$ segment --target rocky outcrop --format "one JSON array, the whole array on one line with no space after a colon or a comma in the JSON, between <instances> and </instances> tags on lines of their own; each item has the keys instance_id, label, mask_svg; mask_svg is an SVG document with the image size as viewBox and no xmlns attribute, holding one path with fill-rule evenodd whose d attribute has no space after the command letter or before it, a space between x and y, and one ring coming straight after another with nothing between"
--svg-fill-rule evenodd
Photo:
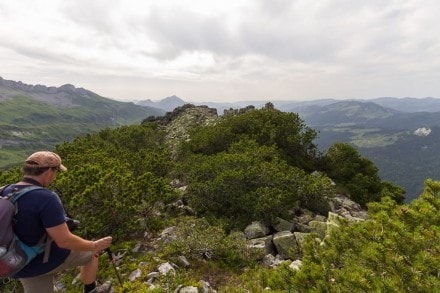
<instances>
[{"instance_id":1,"label":"rocky outcrop","mask_svg":"<svg viewBox=\"0 0 440 293\"><path fill-rule=\"evenodd\" d=\"M331 233L334 229L338 229L342 222L353 222L367 220L367 212L356 203L344 196L339 195L331 200L331 206L332 210L325 216L313 213L307 210L300 210L293 219L288 220L279 218L270 226L266 226L262 222L256 221L247 226L244 233L247 239L248 247L258 252L254 255L265 266L276 266L284 260L299 260L302 258L303 246L306 238L312 233L318 236L316 240L320 242ZM294 267L299 268L298 262Z\"/></svg>"},{"instance_id":2,"label":"rocky outcrop","mask_svg":"<svg viewBox=\"0 0 440 293\"><path fill-rule=\"evenodd\" d=\"M206 106L195 106L191 104L187 104L176 108L172 112L168 112L163 116L159 117L151 116L145 119L142 123L155 122L167 133L166 138L166 142L172 152L172 156L176 155L178 146L180 142L185 141L189 139L189 131L197 126L214 125L218 120L217 110L214 108L210 108Z\"/></svg>"}]
</instances>

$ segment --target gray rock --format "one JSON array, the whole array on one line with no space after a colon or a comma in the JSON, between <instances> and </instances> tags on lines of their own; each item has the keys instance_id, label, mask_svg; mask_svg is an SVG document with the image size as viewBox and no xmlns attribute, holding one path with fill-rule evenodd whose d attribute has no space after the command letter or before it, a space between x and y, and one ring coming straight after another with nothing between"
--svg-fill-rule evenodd
<instances>
[{"instance_id":1,"label":"gray rock","mask_svg":"<svg viewBox=\"0 0 440 293\"><path fill-rule=\"evenodd\" d=\"M158 271L159 271L161 275L169 275L167 274L175 275L175 270L172 265L168 262L166 263L164 263L158 266Z\"/></svg>"},{"instance_id":2,"label":"gray rock","mask_svg":"<svg viewBox=\"0 0 440 293\"><path fill-rule=\"evenodd\" d=\"M326 222L314 221L310 221L309 226L311 230L312 233L316 233L319 235L320 239L323 239L325 237L327 229L327 224Z\"/></svg>"},{"instance_id":3,"label":"gray rock","mask_svg":"<svg viewBox=\"0 0 440 293\"><path fill-rule=\"evenodd\" d=\"M271 226L273 227L275 231L279 232L284 231L292 231L294 226L294 224L293 223L278 217L275 220L274 224Z\"/></svg>"},{"instance_id":4,"label":"gray rock","mask_svg":"<svg viewBox=\"0 0 440 293\"><path fill-rule=\"evenodd\" d=\"M298 255L298 244L296 240L296 238L294 234L288 231L283 231L275 234L274 234L273 238L273 242L279 254L285 259L296 259Z\"/></svg>"},{"instance_id":5,"label":"gray rock","mask_svg":"<svg viewBox=\"0 0 440 293\"><path fill-rule=\"evenodd\" d=\"M217 291L211 288L210 284L207 281L201 280L199 282L202 288L201 291L201 293L216 293Z\"/></svg>"},{"instance_id":6,"label":"gray rock","mask_svg":"<svg viewBox=\"0 0 440 293\"><path fill-rule=\"evenodd\" d=\"M255 252L256 258L257 260L262 259L265 255L274 253L274 246L272 241L273 237L274 236L270 235L265 237L253 239L248 240L247 245L247 246Z\"/></svg>"},{"instance_id":7,"label":"gray rock","mask_svg":"<svg viewBox=\"0 0 440 293\"><path fill-rule=\"evenodd\" d=\"M291 269L296 271L300 270L301 264L302 266L302 261L300 260L296 260L292 262L289 266L290 269L291 267Z\"/></svg>"},{"instance_id":8,"label":"gray rock","mask_svg":"<svg viewBox=\"0 0 440 293\"><path fill-rule=\"evenodd\" d=\"M246 227L244 232L247 239L251 239L260 238L268 235L270 231L268 227L260 222L257 221L252 223Z\"/></svg>"},{"instance_id":9,"label":"gray rock","mask_svg":"<svg viewBox=\"0 0 440 293\"><path fill-rule=\"evenodd\" d=\"M139 268L134 271L130 273L129 278L130 281L133 282L138 278L141 277L142 273L142 272Z\"/></svg>"},{"instance_id":10,"label":"gray rock","mask_svg":"<svg viewBox=\"0 0 440 293\"><path fill-rule=\"evenodd\" d=\"M189 267L190 265L190 264L186 257L184 256L179 256L178 259L178 264L183 267Z\"/></svg>"},{"instance_id":11,"label":"gray rock","mask_svg":"<svg viewBox=\"0 0 440 293\"><path fill-rule=\"evenodd\" d=\"M159 239L166 243L170 242L176 239L175 228L176 227L172 226L165 229L161 232L160 237Z\"/></svg>"},{"instance_id":12,"label":"gray rock","mask_svg":"<svg viewBox=\"0 0 440 293\"><path fill-rule=\"evenodd\" d=\"M306 233L310 233L312 230L309 225L301 223L299 223L295 225L295 231Z\"/></svg>"},{"instance_id":13,"label":"gray rock","mask_svg":"<svg viewBox=\"0 0 440 293\"><path fill-rule=\"evenodd\" d=\"M150 272L147 276L147 278L158 278L160 275L160 273L158 272Z\"/></svg>"},{"instance_id":14,"label":"gray rock","mask_svg":"<svg viewBox=\"0 0 440 293\"><path fill-rule=\"evenodd\" d=\"M344 220L344 217L341 216L335 213L331 212L328 213L328 218L327 222L330 223L332 223L339 226Z\"/></svg>"},{"instance_id":15,"label":"gray rock","mask_svg":"<svg viewBox=\"0 0 440 293\"><path fill-rule=\"evenodd\" d=\"M193 286L192 286L181 287L178 291L174 291L177 293L198 293L198 288Z\"/></svg>"},{"instance_id":16,"label":"gray rock","mask_svg":"<svg viewBox=\"0 0 440 293\"><path fill-rule=\"evenodd\" d=\"M262 259L262 263L261 261L262 266L267 268L271 266L272 266L272 265L275 261L275 256L271 254L269 254L265 255Z\"/></svg>"}]
</instances>

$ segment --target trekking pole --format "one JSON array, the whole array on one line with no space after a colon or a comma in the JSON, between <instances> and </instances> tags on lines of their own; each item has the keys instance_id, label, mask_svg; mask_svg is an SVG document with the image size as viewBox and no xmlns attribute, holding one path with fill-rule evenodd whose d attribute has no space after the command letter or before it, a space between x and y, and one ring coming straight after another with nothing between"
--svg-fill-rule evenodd
<instances>
[{"instance_id":1,"label":"trekking pole","mask_svg":"<svg viewBox=\"0 0 440 293\"><path fill-rule=\"evenodd\" d=\"M123 287L123 286L121 278L117 270L115 262L115 258L114 258L112 253L109 247L104 250L107 252L107 253L115 271L117 277L120 285L121 287L122 289Z\"/></svg>"}]
</instances>

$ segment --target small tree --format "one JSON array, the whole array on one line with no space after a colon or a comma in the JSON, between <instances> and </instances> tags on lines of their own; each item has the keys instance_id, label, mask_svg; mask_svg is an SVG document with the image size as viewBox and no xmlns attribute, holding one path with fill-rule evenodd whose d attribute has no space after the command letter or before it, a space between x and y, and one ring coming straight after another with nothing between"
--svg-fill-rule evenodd
<instances>
[{"instance_id":1,"label":"small tree","mask_svg":"<svg viewBox=\"0 0 440 293\"><path fill-rule=\"evenodd\" d=\"M378 169L373 162L366 158L360 156L357 150L346 143L336 143L329 148L324 158L325 164L325 170L329 177L333 179L338 184L343 186L348 190L350 198L365 207L368 202L381 200L381 181L378 173Z\"/></svg>"}]
</instances>

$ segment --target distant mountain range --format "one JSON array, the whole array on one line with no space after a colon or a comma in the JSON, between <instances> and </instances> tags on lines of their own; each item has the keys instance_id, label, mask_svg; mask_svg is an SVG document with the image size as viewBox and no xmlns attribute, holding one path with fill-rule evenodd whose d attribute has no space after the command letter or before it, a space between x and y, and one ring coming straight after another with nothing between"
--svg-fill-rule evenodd
<instances>
[{"instance_id":1,"label":"distant mountain range","mask_svg":"<svg viewBox=\"0 0 440 293\"><path fill-rule=\"evenodd\" d=\"M436 160L440 154L440 99L432 98L397 98L386 97L368 100L346 100L326 99L307 101L244 101L229 103L204 102L191 104L202 105L217 109L217 114L222 115L224 110L241 108L252 105L259 109L269 102L281 111L298 113L307 125L319 131L316 143L323 153L335 142L346 142L356 147L362 155L368 157L379 167L382 178L404 187L407 191L407 199L411 200L421 194L423 182L426 178L440 179L440 160ZM49 149L60 143L88 133L96 132L105 128L139 123L150 116L161 116L187 103L175 95L159 101L146 100L134 103L121 102L106 98L85 89L68 84L58 87L47 87L43 85L28 85L21 82L6 80L0 77L0 168L19 162L32 151L36 149Z\"/></svg>"},{"instance_id":2,"label":"distant mountain range","mask_svg":"<svg viewBox=\"0 0 440 293\"><path fill-rule=\"evenodd\" d=\"M136 104L146 106L157 108L169 112L173 111L175 108L183 105L189 103L197 106L204 105L213 108L217 109L218 115L222 115L225 110L231 109L236 109L245 107L249 105L253 105L257 107L263 106L267 102L261 101L241 101L229 103L225 102L226 103L208 102L187 102L178 97L174 95L169 97L168 97L158 101L153 101L149 99L147 100L137 101Z\"/></svg>"},{"instance_id":3,"label":"distant mountain range","mask_svg":"<svg viewBox=\"0 0 440 293\"><path fill-rule=\"evenodd\" d=\"M299 112L310 111L309 107L323 107L340 102L362 102L366 103L371 102L385 108L399 112L407 113L426 112L440 112L440 99L430 97L424 98L399 98L385 97L367 100L363 99L340 100L334 99L323 99L307 101L281 101L277 100L257 101L241 101L225 103L211 102L187 102L174 95L158 101L153 101L149 99L136 102L136 104L161 109L168 112L187 103L191 103L195 105L205 105L218 110L218 114L222 115L223 111L231 108L235 109L252 105L258 108L263 106L268 102L273 103L276 108L285 112Z\"/></svg>"},{"instance_id":4,"label":"distant mountain range","mask_svg":"<svg viewBox=\"0 0 440 293\"><path fill-rule=\"evenodd\" d=\"M388 98L348 100L325 99L310 101L271 101L277 109L286 112L298 113L307 125L318 131L318 138L315 142L323 153L335 142L346 142L356 147L362 155L367 157L373 161L379 169L379 173L383 179L399 185L405 188L407 192L407 201L415 198L422 192L423 182L426 178L440 179L440 160L436 160L440 155L440 99L430 97L421 99L411 98ZM257 101L253 102L221 103L199 103L195 105L205 105L217 109L219 115L226 109L232 108L236 109L251 105L257 108L262 108L267 101ZM173 107L183 105L187 103L174 95L159 102L143 101L142 104L161 108L167 111Z\"/></svg>"}]
</instances>

